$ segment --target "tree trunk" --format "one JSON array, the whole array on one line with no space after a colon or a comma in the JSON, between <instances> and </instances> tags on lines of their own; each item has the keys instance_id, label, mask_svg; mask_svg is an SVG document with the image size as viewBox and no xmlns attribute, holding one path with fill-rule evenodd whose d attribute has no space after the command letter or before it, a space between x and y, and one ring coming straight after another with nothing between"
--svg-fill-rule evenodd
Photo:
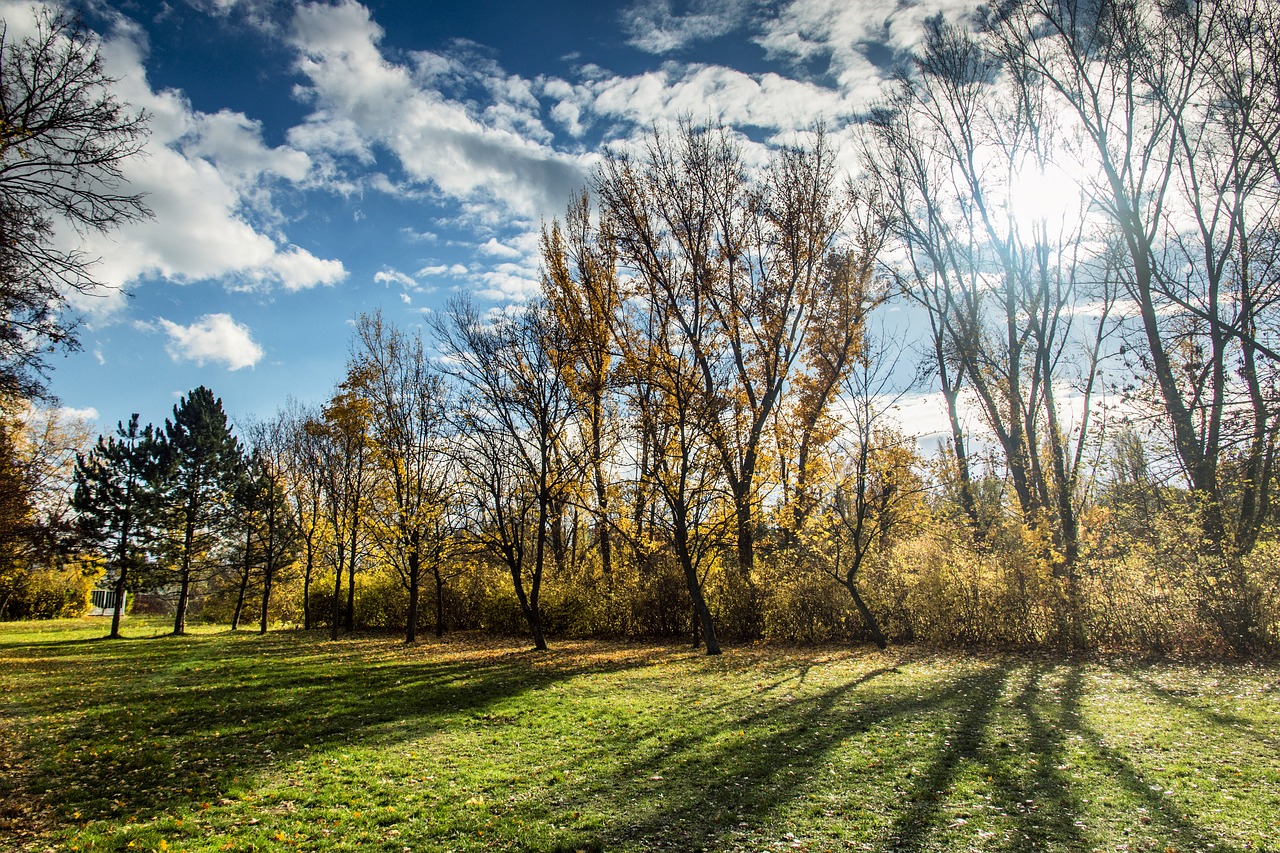
<instances>
[{"instance_id":1,"label":"tree trunk","mask_svg":"<svg viewBox=\"0 0 1280 853\"><path fill-rule=\"evenodd\" d=\"M436 611L435 626L435 636L438 638L442 637L445 629L444 622L443 593L443 578L437 564L433 569L433 574L435 582L435 607Z\"/></svg>"},{"instance_id":2,"label":"tree trunk","mask_svg":"<svg viewBox=\"0 0 1280 853\"><path fill-rule=\"evenodd\" d=\"M264 568L264 581L260 620L259 633L265 635L268 629L268 611L274 572L269 559L267 564Z\"/></svg>"},{"instance_id":3,"label":"tree trunk","mask_svg":"<svg viewBox=\"0 0 1280 853\"><path fill-rule=\"evenodd\" d=\"M188 520L184 537L184 547L180 572L180 587L179 596L175 612L173 634L179 636L185 634L186 615L190 586L191 572L191 552L194 540L194 524Z\"/></svg>"},{"instance_id":4,"label":"tree trunk","mask_svg":"<svg viewBox=\"0 0 1280 853\"><path fill-rule=\"evenodd\" d=\"M309 631L312 627L312 618L310 602L310 591L314 566L314 553L311 538L309 535L306 547L307 554L304 571L303 586L303 606L304 630Z\"/></svg>"},{"instance_id":5,"label":"tree trunk","mask_svg":"<svg viewBox=\"0 0 1280 853\"><path fill-rule=\"evenodd\" d=\"M245 601L251 568L251 538L250 533L246 532L244 563L231 628L232 632L237 630Z\"/></svg>"},{"instance_id":6,"label":"tree trunk","mask_svg":"<svg viewBox=\"0 0 1280 853\"><path fill-rule=\"evenodd\" d=\"M418 621L419 599L419 590L420 556L415 552L411 552L408 558L408 591L409 597L405 641L407 645L416 642L416 630Z\"/></svg>"},{"instance_id":7,"label":"tree trunk","mask_svg":"<svg viewBox=\"0 0 1280 853\"><path fill-rule=\"evenodd\" d=\"M887 642L874 616L862 598L858 589L856 581L851 580L846 586L872 637L873 641L880 650L886 650Z\"/></svg>"},{"instance_id":8,"label":"tree trunk","mask_svg":"<svg viewBox=\"0 0 1280 853\"><path fill-rule=\"evenodd\" d=\"M354 534L350 553L348 557L348 573L347 602L344 629L349 634L354 631L354 577L356 566L355 538Z\"/></svg>"},{"instance_id":9,"label":"tree trunk","mask_svg":"<svg viewBox=\"0 0 1280 853\"><path fill-rule=\"evenodd\" d=\"M344 558L344 551L340 546L337 555L337 563L335 571L335 579L332 609L332 616L330 630L330 639L336 641L341 620L341 584L343 571L345 567Z\"/></svg>"},{"instance_id":10,"label":"tree trunk","mask_svg":"<svg viewBox=\"0 0 1280 853\"><path fill-rule=\"evenodd\" d=\"M126 588L127 569L122 565L120 569L120 573L115 585L115 599L113 608L111 628L108 639L120 639L120 625Z\"/></svg>"},{"instance_id":11,"label":"tree trunk","mask_svg":"<svg viewBox=\"0 0 1280 853\"><path fill-rule=\"evenodd\" d=\"M701 629L706 655L719 655L721 651L713 619L705 600L697 570L688 547L688 532L677 512L677 523L675 533L675 546L685 577L688 590L696 619Z\"/></svg>"}]
</instances>

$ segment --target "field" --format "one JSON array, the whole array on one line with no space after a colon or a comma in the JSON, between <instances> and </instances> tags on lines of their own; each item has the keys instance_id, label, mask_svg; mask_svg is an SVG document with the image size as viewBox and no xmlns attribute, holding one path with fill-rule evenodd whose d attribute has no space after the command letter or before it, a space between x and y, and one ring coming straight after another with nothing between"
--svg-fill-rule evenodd
<instances>
[{"instance_id":1,"label":"field","mask_svg":"<svg viewBox=\"0 0 1280 853\"><path fill-rule=\"evenodd\" d=\"M713 659L677 645L559 641L548 653L530 652L522 641L463 636L406 647L394 637L359 636L334 642L301 633L247 634L208 627L184 638L164 637L159 623L126 622L127 641L103 642L104 623L84 621L0 625L0 848L32 851L555 850L974 850L1237 851L1280 848L1280 669L1272 665L1143 663L987 654L962 656L909 649L735 647Z\"/></svg>"}]
</instances>

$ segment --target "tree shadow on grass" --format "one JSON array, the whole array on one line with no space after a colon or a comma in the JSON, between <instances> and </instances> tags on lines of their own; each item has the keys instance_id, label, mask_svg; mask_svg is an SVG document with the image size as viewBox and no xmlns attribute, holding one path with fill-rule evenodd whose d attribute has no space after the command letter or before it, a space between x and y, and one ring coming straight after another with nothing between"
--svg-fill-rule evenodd
<instances>
[{"instance_id":1,"label":"tree shadow on grass","mask_svg":"<svg viewBox=\"0 0 1280 853\"><path fill-rule=\"evenodd\" d=\"M627 846L648 850L721 850L744 844L802 842L808 828L803 823L778 816L793 800L809 797L814 809L858 809L858 805L838 797L836 802L822 798L823 791L841 784L828 760L847 740L860 738L881 724L948 709L958 695L984 695L997 689L1004 676L997 668L966 675L918 695L882 696L854 711L851 700L866 686L896 670L884 666L838 686L742 713L730 726L735 732L683 733L660 747L636 747L613 775L583 789L573 803L580 808L612 800L624 819L600 830L597 844L608 849ZM865 767L861 772L880 772Z\"/></svg>"},{"instance_id":2,"label":"tree shadow on grass","mask_svg":"<svg viewBox=\"0 0 1280 853\"><path fill-rule=\"evenodd\" d=\"M1129 757L1099 746L1100 736L1081 721L1083 682L1080 665L998 658L998 662L933 683L931 689L893 691L897 684L878 683L897 670L884 666L848 682L762 707L746 706L724 728L690 727L661 740L604 743L624 756L610 773L542 804L546 812L597 813L575 837L583 849L728 850L797 845L813 850L868 845L867 849L903 851L973 849L1018 851L1084 851L1115 840L1091 820L1132 821L1126 836L1158 849L1239 850L1175 809L1145 781ZM850 763L850 745L865 748L881 730L937 733L923 754L896 753L900 766L924 759L923 769ZM1079 776L1072 762L1082 751L1101 761L1108 785L1118 787L1145 811L1127 814L1088 807L1099 776ZM871 786L892 786L891 796L871 814L855 799ZM726 708L751 697L732 696L717 703ZM976 804L990 810L986 815L967 814ZM768 681L770 685L790 685L792 678Z\"/></svg>"},{"instance_id":3,"label":"tree shadow on grass","mask_svg":"<svg viewBox=\"0 0 1280 853\"><path fill-rule=\"evenodd\" d=\"M1246 848L1232 844L1198 824L1163 793L1165 785L1153 783L1133 761L1119 750L1107 744L1103 733L1088 725L1076 713L1073 730L1081 735L1084 743L1090 744L1093 755L1108 770L1108 777L1144 809L1142 816L1150 822L1144 826L1139 818L1134 829L1165 840L1157 849L1179 849L1212 850L1216 853L1242 853ZM1072 667L1067 674L1065 692L1072 707L1078 707L1083 691L1083 677L1079 667Z\"/></svg>"},{"instance_id":4,"label":"tree shadow on grass","mask_svg":"<svg viewBox=\"0 0 1280 853\"><path fill-rule=\"evenodd\" d=\"M46 807L66 817L147 819L171 809L218 801L243 780L309 752L420 737L443 728L459 715L479 713L491 705L585 673L625 669L643 664L644 655L549 658L506 646L479 653L452 653L448 644L408 649L397 642L376 643L371 656L368 642L300 643L296 636L237 637L229 650L226 637L191 636L137 646L129 656L119 656L113 643L53 651L35 671L59 671L30 693L0 703L15 722L29 719L28 752L34 753L21 787L10 795L43 800Z\"/></svg>"}]
</instances>

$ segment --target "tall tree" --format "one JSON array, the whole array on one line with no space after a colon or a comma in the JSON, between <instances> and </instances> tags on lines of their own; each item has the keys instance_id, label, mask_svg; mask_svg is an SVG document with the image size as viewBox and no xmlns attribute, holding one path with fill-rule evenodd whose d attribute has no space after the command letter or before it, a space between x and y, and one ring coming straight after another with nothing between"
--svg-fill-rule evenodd
<instances>
[{"instance_id":1,"label":"tall tree","mask_svg":"<svg viewBox=\"0 0 1280 853\"><path fill-rule=\"evenodd\" d=\"M634 273L643 291L641 299L660 304L673 326L673 343L698 368L700 410L697 425L716 454L735 507L737 564L744 578L750 577L769 429L776 411L818 337L813 324L824 316L817 308L832 281L831 255L838 247L851 200L837 190L836 151L820 126L809 144L781 148L758 176L747 168L740 146L725 127L697 126L685 121L673 134L653 132L639 157L618 151L608 154L594 181L608 237L620 263Z\"/></svg>"},{"instance_id":2,"label":"tall tree","mask_svg":"<svg viewBox=\"0 0 1280 853\"><path fill-rule=\"evenodd\" d=\"M15 38L8 21L0 21L0 314L0 392L22 396L44 393L45 354L53 348L76 346L75 322L66 316L68 292L91 294L102 290L92 274L93 258L57 239L60 230L103 233L149 215L141 197L123 186L123 165L140 151L146 136L146 116L118 100L112 90L115 81L104 73L97 37L67 12L37 5L32 34Z\"/></svg>"},{"instance_id":3,"label":"tall tree","mask_svg":"<svg viewBox=\"0 0 1280 853\"><path fill-rule=\"evenodd\" d=\"M245 430L250 445L247 472L256 485L257 523L253 528L258 542L262 584L258 632L265 634L268 628L271 597L277 585L295 563L302 545L303 531L292 509L290 490L292 481L289 425L285 418L278 416L270 420L251 422Z\"/></svg>"},{"instance_id":4,"label":"tall tree","mask_svg":"<svg viewBox=\"0 0 1280 853\"><path fill-rule=\"evenodd\" d=\"M331 639L336 639L340 624L350 633L354 628L354 582L361 551L366 493L371 479L369 428L371 415L370 403L357 391L363 381L353 367L330 400L322 408L319 416L305 423L322 496L326 522L332 534L334 581L330 633ZM343 571L347 574L346 606L344 611L342 597Z\"/></svg>"},{"instance_id":5,"label":"tall tree","mask_svg":"<svg viewBox=\"0 0 1280 853\"><path fill-rule=\"evenodd\" d=\"M448 507L453 480L445 447L446 390L442 379L431 370L421 339L385 322L380 312L357 316L353 344L353 375L360 377L359 391L370 404L370 441L374 458L374 476L381 486L371 491L384 497L373 505L374 535L398 573L409 597L405 636L407 644L416 641L423 573L430 572L435 581L435 629L438 637L444 631L442 561L453 538L450 524L457 516Z\"/></svg>"},{"instance_id":6,"label":"tall tree","mask_svg":"<svg viewBox=\"0 0 1280 853\"><path fill-rule=\"evenodd\" d=\"M478 515L478 532L485 547L507 566L515 593L538 650L546 649L539 598L557 512L578 472L582 455L571 434L577 402L556 371L556 354L566 349L562 328L546 304L537 301L486 322L469 302L456 301L435 328L444 350L452 357L447 368L462 388L456 431L465 442L460 454Z\"/></svg>"},{"instance_id":7,"label":"tall tree","mask_svg":"<svg viewBox=\"0 0 1280 853\"><path fill-rule=\"evenodd\" d=\"M139 415L134 413L127 425L119 422L115 436L100 436L94 449L87 455L81 454L77 459L73 504L78 514L78 526L89 542L104 549L107 559L108 575L113 578L114 602L109 638L120 638L120 622L126 593L136 587L139 571L144 564L147 542L148 476L152 469L156 443L154 427L139 428Z\"/></svg>"},{"instance_id":8,"label":"tall tree","mask_svg":"<svg viewBox=\"0 0 1280 853\"><path fill-rule=\"evenodd\" d=\"M291 399L277 415L276 420L284 434L285 447L281 461L288 480L286 491L290 504L292 523L299 535L303 561L302 571L303 579L302 601L304 630L310 630L313 622L311 607L311 588L321 554L325 524L325 497L320 436L307 425L319 422L319 414L308 410Z\"/></svg>"},{"instance_id":9,"label":"tall tree","mask_svg":"<svg viewBox=\"0 0 1280 853\"><path fill-rule=\"evenodd\" d=\"M159 466L156 481L170 540L166 549L168 558L172 561L178 587L173 634L185 634L187 612L193 584L202 577L202 570L211 568L216 551L223 541L230 522L229 505L242 455L240 444L233 433L221 402L207 387L199 386L174 405L172 420L167 418L157 455Z\"/></svg>"},{"instance_id":10,"label":"tall tree","mask_svg":"<svg viewBox=\"0 0 1280 853\"><path fill-rule=\"evenodd\" d=\"M1053 122L1053 111L1039 90L1026 87L988 42L960 26L932 21L912 73L902 76L890 97L873 112L866 173L889 210L902 261L895 271L908 294L929 313L935 371L944 387L965 512L977 519L958 408L961 386L969 388L998 444L1021 517L1029 527L1047 527L1054 547L1048 557L1074 597L1079 543L1079 475L1101 357L1117 286L1106 252L1099 252L1082 196L1062 198L1063 209L1052 210L1028 197L1066 179L1065 131ZM1075 427L1074 445L1061 398L1071 380L1077 380L1085 421ZM1094 311L1075 310L1087 299Z\"/></svg>"},{"instance_id":11,"label":"tall tree","mask_svg":"<svg viewBox=\"0 0 1280 853\"><path fill-rule=\"evenodd\" d=\"M1280 15L1273 4L1256 0L1213 0L1203 3L1037 0L991 13L991 42L1025 87L1043 93L1053 112L1071 123L1075 148L1090 167L1084 188L1118 233L1123 287L1138 313L1127 339L1167 428L1182 469L1201 506L1204 537L1219 554L1238 557L1253 548L1270 504L1278 423L1271 386L1280 356L1270 344L1280 318L1280 257L1278 250L1280 103L1274 68L1280 55Z\"/></svg>"},{"instance_id":12,"label":"tall tree","mask_svg":"<svg viewBox=\"0 0 1280 853\"><path fill-rule=\"evenodd\" d=\"M599 552L601 571L607 582L612 578L613 551L610 458L617 439L610 397L616 349L614 338L622 296L617 277L617 259L609 242L592 222L589 198L585 190L569 204L563 225L557 221L542 231L543 293L565 335L566 350L555 354L559 375L579 401L591 488L590 508L595 520L594 539Z\"/></svg>"}]
</instances>

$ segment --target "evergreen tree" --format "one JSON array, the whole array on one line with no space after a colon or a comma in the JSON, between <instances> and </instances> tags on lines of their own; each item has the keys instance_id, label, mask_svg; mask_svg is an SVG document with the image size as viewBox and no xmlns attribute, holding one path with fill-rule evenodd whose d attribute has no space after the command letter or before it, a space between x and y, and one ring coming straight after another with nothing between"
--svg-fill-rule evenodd
<instances>
[{"instance_id":1,"label":"evergreen tree","mask_svg":"<svg viewBox=\"0 0 1280 853\"><path fill-rule=\"evenodd\" d=\"M94 449L87 455L78 455L75 473L75 486L72 503L78 514L78 527L89 542L103 549L109 575L114 581L115 601L109 638L118 638L125 591L136 587L140 570L145 562L148 484L148 475L156 447L156 436L152 426L139 430L139 415L134 413L127 426L119 422L115 436L100 436Z\"/></svg>"},{"instance_id":2,"label":"evergreen tree","mask_svg":"<svg viewBox=\"0 0 1280 853\"><path fill-rule=\"evenodd\" d=\"M203 385L192 391L174 407L172 420L166 420L158 455L159 467L158 483L165 529L169 531L168 556L176 574L179 587L173 634L183 635L192 585L200 579L200 569L212 560L214 551L231 520L228 507L236 482L242 456L239 442L233 435L220 399Z\"/></svg>"}]
</instances>

